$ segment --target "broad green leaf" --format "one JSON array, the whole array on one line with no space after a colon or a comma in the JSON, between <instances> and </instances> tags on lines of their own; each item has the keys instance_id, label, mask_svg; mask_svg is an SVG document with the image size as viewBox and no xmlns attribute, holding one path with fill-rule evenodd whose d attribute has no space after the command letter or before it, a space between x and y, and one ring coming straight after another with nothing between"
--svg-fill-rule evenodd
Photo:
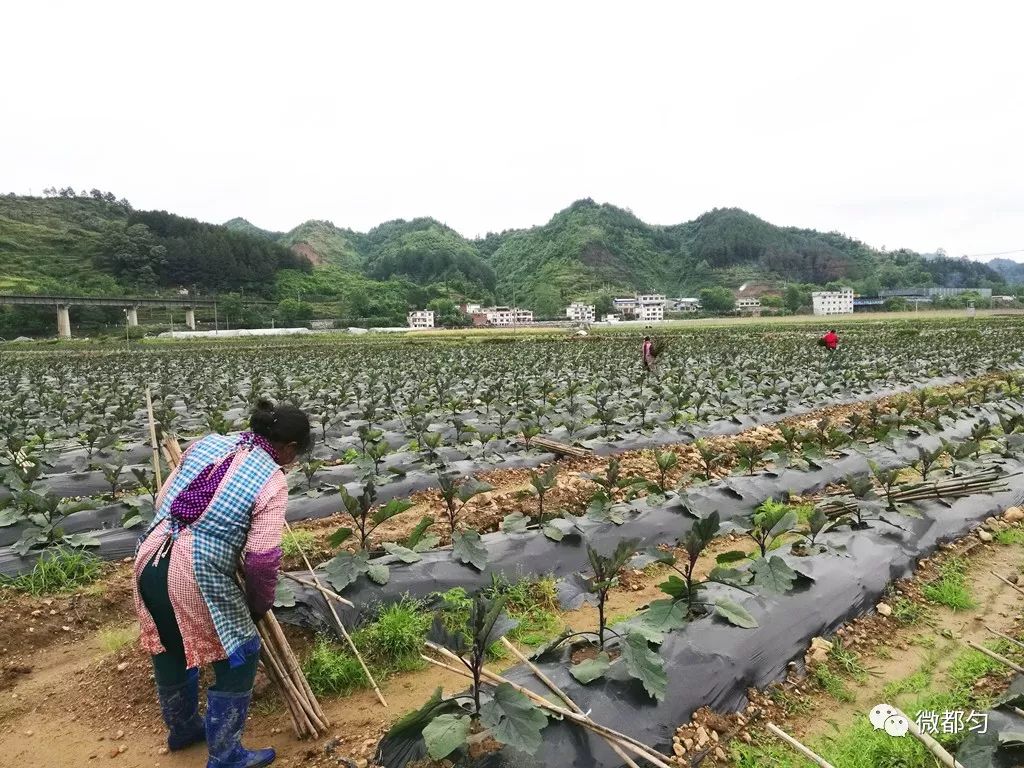
<instances>
[{"instance_id":1,"label":"broad green leaf","mask_svg":"<svg viewBox=\"0 0 1024 768\"><path fill-rule=\"evenodd\" d=\"M746 559L748 557L748 553L742 551L734 550L720 554L716 558L716 562L720 565L724 565Z\"/></svg>"},{"instance_id":2,"label":"broad green leaf","mask_svg":"<svg viewBox=\"0 0 1024 768\"><path fill-rule=\"evenodd\" d=\"M798 518L795 511L789 511L773 526L769 533L769 537L773 538L796 527Z\"/></svg>"},{"instance_id":3,"label":"broad green leaf","mask_svg":"<svg viewBox=\"0 0 1024 768\"><path fill-rule=\"evenodd\" d=\"M427 534L422 537L418 543L413 547L414 551L421 553L434 548L440 541L440 537L433 534Z\"/></svg>"},{"instance_id":4,"label":"broad green leaf","mask_svg":"<svg viewBox=\"0 0 1024 768\"><path fill-rule=\"evenodd\" d=\"M509 534L526 532L530 521L529 518L518 512L505 516L500 526L504 532Z\"/></svg>"},{"instance_id":5,"label":"broad green leaf","mask_svg":"<svg viewBox=\"0 0 1024 768\"><path fill-rule=\"evenodd\" d=\"M791 568L778 556L772 556L768 558L760 558L751 565L750 571L753 575L753 583L757 585L773 591L783 593L792 589L798 574Z\"/></svg>"},{"instance_id":6,"label":"broad green leaf","mask_svg":"<svg viewBox=\"0 0 1024 768\"><path fill-rule=\"evenodd\" d=\"M372 581L379 585L383 585L387 584L390 578L390 570L388 566L379 562L369 563L367 570L367 577Z\"/></svg>"},{"instance_id":7,"label":"broad green leaf","mask_svg":"<svg viewBox=\"0 0 1024 768\"><path fill-rule=\"evenodd\" d=\"M482 706L480 712L481 722L490 729L493 737L500 742L527 754L535 754L542 742L541 732L547 724L547 718L542 710L536 706L524 695L507 683L502 683L496 688L493 698Z\"/></svg>"},{"instance_id":8,"label":"broad green leaf","mask_svg":"<svg viewBox=\"0 0 1024 768\"><path fill-rule=\"evenodd\" d=\"M457 496L464 504L475 496L481 493L493 491L494 487L487 483L477 480L474 478L470 478L459 485Z\"/></svg>"},{"instance_id":9,"label":"broad green leaf","mask_svg":"<svg viewBox=\"0 0 1024 768\"><path fill-rule=\"evenodd\" d=\"M293 607L296 605L296 596L293 587L289 581L279 576L275 586L275 592L273 604L274 608Z\"/></svg>"},{"instance_id":10,"label":"broad green leaf","mask_svg":"<svg viewBox=\"0 0 1024 768\"><path fill-rule=\"evenodd\" d=\"M575 531L576 527L571 521L563 518L555 518L546 522L543 527L543 534L548 538L554 541L560 541L567 535Z\"/></svg>"},{"instance_id":11,"label":"broad green leaf","mask_svg":"<svg viewBox=\"0 0 1024 768\"><path fill-rule=\"evenodd\" d=\"M486 548L483 544L479 533L473 529L457 532L453 540L453 551L456 559L470 565L478 570L483 571L488 561L488 553Z\"/></svg>"},{"instance_id":12,"label":"broad green leaf","mask_svg":"<svg viewBox=\"0 0 1024 768\"><path fill-rule=\"evenodd\" d=\"M356 555L346 552L342 552L324 564L324 569L333 589L339 592L352 583L362 574L367 572L369 565L367 554L361 552Z\"/></svg>"},{"instance_id":13,"label":"broad green leaf","mask_svg":"<svg viewBox=\"0 0 1024 768\"><path fill-rule=\"evenodd\" d=\"M603 676L610 666L610 658L607 653L601 652L596 658L584 661L578 664L572 665L569 669L570 674L581 684L585 685ZM565 706L563 701L561 706Z\"/></svg>"},{"instance_id":14,"label":"broad green leaf","mask_svg":"<svg viewBox=\"0 0 1024 768\"><path fill-rule=\"evenodd\" d=\"M14 524L18 522L22 519L20 514L13 508L0 510L0 527L6 527Z\"/></svg>"},{"instance_id":15,"label":"broad green leaf","mask_svg":"<svg viewBox=\"0 0 1024 768\"><path fill-rule=\"evenodd\" d=\"M443 759L464 745L470 733L471 720L468 715L454 714L441 714L435 718L421 731L429 756L435 760Z\"/></svg>"},{"instance_id":16,"label":"broad green leaf","mask_svg":"<svg viewBox=\"0 0 1024 768\"><path fill-rule=\"evenodd\" d=\"M663 659L650 649L647 639L640 635L634 633L627 636L621 645L622 656L630 675L640 681L649 695L657 701L662 701L666 695L667 685L667 677L664 667Z\"/></svg>"},{"instance_id":17,"label":"broad green leaf","mask_svg":"<svg viewBox=\"0 0 1024 768\"><path fill-rule=\"evenodd\" d=\"M651 602L647 611L642 614L641 619L644 625L660 634L664 634L684 626L686 622L687 607L685 602L681 600L660 599ZM654 641L660 643L660 639Z\"/></svg>"},{"instance_id":18,"label":"broad green leaf","mask_svg":"<svg viewBox=\"0 0 1024 768\"><path fill-rule=\"evenodd\" d=\"M749 584L753 577L751 571L732 568L714 567L707 578L711 581L741 587Z\"/></svg>"},{"instance_id":19,"label":"broad green leaf","mask_svg":"<svg viewBox=\"0 0 1024 768\"><path fill-rule=\"evenodd\" d=\"M758 627L757 621L745 608L734 601L727 598L720 598L715 601L715 613L734 625L743 628L754 628Z\"/></svg>"},{"instance_id":20,"label":"broad green leaf","mask_svg":"<svg viewBox=\"0 0 1024 768\"><path fill-rule=\"evenodd\" d=\"M378 525L383 522L405 512L413 506L413 503L406 500L397 499L393 499L384 505L378 508L372 517L372 521Z\"/></svg>"},{"instance_id":21,"label":"broad green leaf","mask_svg":"<svg viewBox=\"0 0 1024 768\"><path fill-rule=\"evenodd\" d=\"M425 514L420 520L415 527L410 533L405 542L405 546L417 551L422 551L417 548L420 542L424 539L426 530L432 526L436 520L431 516Z\"/></svg>"},{"instance_id":22,"label":"broad green leaf","mask_svg":"<svg viewBox=\"0 0 1024 768\"><path fill-rule=\"evenodd\" d=\"M659 589L666 594L675 599L684 599L687 595L687 586L685 581L675 574L669 576L668 580L658 585Z\"/></svg>"},{"instance_id":23,"label":"broad green leaf","mask_svg":"<svg viewBox=\"0 0 1024 768\"><path fill-rule=\"evenodd\" d=\"M404 563L409 564L417 562L422 559L421 555L417 552L406 547L393 543L388 542L383 544L383 548L390 554L398 558Z\"/></svg>"},{"instance_id":24,"label":"broad green leaf","mask_svg":"<svg viewBox=\"0 0 1024 768\"><path fill-rule=\"evenodd\" d=\"M122 527L126 529L130 529L139 525L145 521L140 515L133 515L122 522ZM3 526L1 518L0 520L0 527Z\"/></svg>"},{"instance_id":25,"label":"broad green leaf","mask_svg":"<svg viewBox=\"0 0 1024 768\"><path fill-rule=\"evenodd\" d=\"M345 527L339 527L328 539L328 543L333 547L339 547L352 535L353 531L351 528Z\"/></svg>"},{"instance_id":26,"label":"broad green leaf","mask_svg":"<svg viewBox=\"0 0 1024 768\"><path fill-rule=\"evenodd\" d=\"M72 547L95 547L100 546L100 540L95 534L89 533L77 533L64 536L63 541Z\"/></svg>"}]
</instances>

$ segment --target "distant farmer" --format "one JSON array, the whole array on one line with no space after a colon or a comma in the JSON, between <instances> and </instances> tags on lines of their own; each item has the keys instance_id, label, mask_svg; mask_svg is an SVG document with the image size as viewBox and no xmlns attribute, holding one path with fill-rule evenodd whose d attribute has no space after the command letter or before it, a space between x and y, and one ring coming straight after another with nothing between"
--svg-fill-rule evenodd
<instances>
[{"instance_id":1,"label":"distant farmer","mask_svg":"<svg viewBox=\"0 0 1024 768\"><path fill-rule=\"evenodd\" d=\"M259 659L260 643L255 624L272 606L281 554L281 542L288 491L282 468L311 447L309 418L299 408L260 400L250 417L251 431L238 436L208 435L190 446L158 494L155 521L139 546L135 563L135 598L143 646L152 656L158 696L169 733L168 748L175 751L205 740L209 748L208 768L258 768L274 761L274 749L247 750L240 746ZM199 666L213 665L216 681L208 690L205 720L199 716ZM244 592L235 577L239 567L244 579Z\"/></svg>"},{"instance_id":2,"label":"distant farmer","mask_svg":"<svg viewBox=\"0 0 1024 768\"><path fill-rule=\"evenodd\" d=\"M650 372L654 372L656 359L658 353L653 342L649 336L644 336L642 347L642 363L646 370Z\"/></svg>"},{"instance_id":3,"label":"distant farmer","mask_svg":"<svg viewBox=\"0 0 1024 768\"><path fill-rule=\"evenodd\" d=\"M821 345L827 348L830 352L834 352L837 348L839 340L835 329L830 329L827 333L823 335L819 341Z\"/></svg>"}]
</instances>

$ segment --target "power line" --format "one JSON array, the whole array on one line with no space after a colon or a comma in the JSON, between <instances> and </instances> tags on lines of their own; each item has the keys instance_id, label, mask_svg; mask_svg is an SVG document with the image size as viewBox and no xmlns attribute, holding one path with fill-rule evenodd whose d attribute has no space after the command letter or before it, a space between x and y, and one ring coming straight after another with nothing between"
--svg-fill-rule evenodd
<instances>
[{"instance_id":1,"label":"power line","mask_svg":"<svg viewBox=\"0 0 1024 768\"><path fill-rule=\"evenodd\" d=\"M1024 248L1020 249L1010 250L1007 251L977 254L972 254L966 256L969 258L977 258L991 256L995 256L1008 255L1018 253L1024 253Z\"/></svg>"}]
</instances>

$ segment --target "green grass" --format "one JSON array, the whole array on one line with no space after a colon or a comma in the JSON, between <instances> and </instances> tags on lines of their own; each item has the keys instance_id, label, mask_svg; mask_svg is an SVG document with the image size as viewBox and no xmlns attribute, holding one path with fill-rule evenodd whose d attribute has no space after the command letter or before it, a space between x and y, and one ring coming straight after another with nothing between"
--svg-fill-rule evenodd
<instances>
[{"instance_id":1,"label":"green grass","mask_svg":"<svg viewBox=\"0 0 1024 768\"><path fill-rule=\"evenodd\" d=\"M322 637L317 639L312 651L303 665L303 672L313 691L318 694L327 695L345 695L353 691L366 686L368 682L357 659L340 645Z\"/></svg>"},{"instance_id":2,"label":"green grass","mask_svg":"<svg viewBox=\"0 0 1024 768\"><path fill-rule=\"evenodd\" d=\"M139 637L138 627L109 628L101 630L99 634L99 643L101 648L108 653L114 653L131 644Z\"/></svg>"},{"instance_id":3,"label":"green grass","mask_svg":"<svg viewBox=\"0 0 1024 768\"><path fill-rule=\"evenodd\" d=\"M769 695L773 702L780 707L790 716L806 714L811 711L811 704L809 700L803 697L789 693L788 691L781 687L775 686L769 691Z\"/></svg>"},{"instance_id":4,"label":"green grass","mask_svg":"<svg viewBox=\"0 0 1024 768\"><path fill-rule=\"evenodd\" d=\"M103 564L101 559L81 549L58 548L42 554L30 573L4 580L0 583L15 590L36 596L77 590L97 580L103 574Z\"/></svg>"},{"instance_id":5,"label":"green grass","mask_svg":"<svg viewBox=\"0 0 1024 768\"><path fill-rule=\"evenodd\" d=\"M995 541L1003 545L1019 545L1024 544L1024 529L1016 527L1000 531L994 534Z\"/></svg>"},{"instance_id":6,"label":"green grass","mask_svg":"<svg viewBox=\"0 0 1024 768\"><path fill-rule=\"evenodd\" d=\"M421 668L423 664L419 656L433 617L417 602L407 598L381 610L375 619L352 634L352 639L370 669L371 673L378 682L393 674ZM303 665L303 671L315 693L327 695L343 695L367 686L368 682L358 661L348 647L321 635Z\"/></svg>"},{"instance_id":7,"label":"green grass","mask_svg":"<svg viewBox=\"0 0 1024 768\"><path fill-rule=\"evenodd\" d=\"M924 670L920 670L910 676L903 679L891 682L884 686L883 691L883 698L887 700L895 699L898 696L909 694L919 694L925 691L931 683L932 677L928 671Z\"/></svg>"},{"instance_id":8,"label":"green grass","mask_svg":"<svg viewBox=\"0 0 1024 768\"><path fill-rule=\"evenodd\" d=\"M926 612L924 607L917 603L905 597L899 597L890 603L893 611L892 616L901 623L907 625L915 624L921 621Z\"/></svg>"},{"instance_id":9,"label":"green grass","mask_svg":"<svg viewBox=\"0 0 1024 768\"><path fill-rule=\"evenodd\" d=\"M823 690L839 702L852 702L854 698L841 677L824 664L819 664L814 670L812 677L813 681Z\"/></svg>"},{"instance_id":10,"label":"green grass","mask_svg":"<svg viewBox=\"0 0 1024 768\"><path fill-rule=\"evenodd\" d=\"M959 558L952 558L941 566L939 579L934 583L925 585L922 590L923 596L930 601L947 607L954 611L970 610L976 606L968 587L966 576L967 562Z\"/></svg>"},{"instance_id":11,"label":"green grass","mask_svg":"<svg viewBox=\"0 0 1024 768\"><path fill-rule=\"evenodd\" d=\"M353 639L359 649L376 662L390 671L405 671L418 668L423 664L419 657L423 647L423 643L433 618L416 602L404 599L383 609L376 620L357 632Z\"/></svg>"},{"instance_id":12,"label":"green grass","mask_svg":"<svg viewBox=\"0 0 1024 768\"><path fill-rule=\"evenodd\" d=\"M490 595L504 594L506 598L506 609L510 617L519 622L518 626L509 633L508 639L529 646L536 646L557 635L562 628L562 623L557 611L557 593L554 578L540 578L538 579L522 579L516 582L496 581L488 591Z\"/></svg>"},{"instance_id":13,"label":"green grass","mask_svg":"<svg viewBox=\"0 0 1024 768\"><path fill-rule=\"evenodd\" d=\"M834 641L829 653L830 658L845 674L849 675L859 682L864 682L867 678L867 670L856 655L844 647L840 638L837 637Z\"/></svg>"},{"instance_id":14,"label":"green grass","mask_svg":"<svg viewBox=\"0 0 1024 768\"><path fill-rule=\"evenodd\" d=\"M304 552L309 552L315 545L315 535L310 531L300 529L285 532L282 538L282 552L285 557L299 557Z\"/></svg>"},{"instance_id":15,"label":"green grass","mask_svg":"<svg viewBox=\"0 0 1024 768\"><path fill-rule=\"evenodd\" d=\"M961 652L954 660L948 672L948 677L956 692L971 693L976 682L987 675L1004 670L1003 666L980 652L972 649Z\"/></svg>"}]
</instances>

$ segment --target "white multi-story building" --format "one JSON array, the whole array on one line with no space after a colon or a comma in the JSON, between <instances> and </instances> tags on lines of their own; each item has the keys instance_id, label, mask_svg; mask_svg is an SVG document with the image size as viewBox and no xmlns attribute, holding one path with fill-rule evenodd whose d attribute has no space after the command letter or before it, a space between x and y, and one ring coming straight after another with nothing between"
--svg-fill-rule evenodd
<instances>
[{"instance_id":1,"label":"white multi-story building","mask_svg":"<svg viewBox=\"0 0 1024 768\"><path fill-rule=\"evenodd\" d=\"M813 315L821 315L852 314L854 310L854 294L852 288L844 287L837 291L821 291L812 293Z\"/></svg>"},{"instance_id":2,"label":"white multi-story building","mask_svg":"<svg viewBox=\"0 0 1024 768\"><path fill-rule=\"evenodd\" d=\"M572 302L566 309L566 317L570 320L574 322L592 323L595 321L596 311L595 305L591 304L585 304L577 302Z\"/></svg>"},{"instance_id":3,"label":"white multi-story building","mask_svg":"<svg viewBox=\"0 0 1024 768\"><path fill-rule=\"evenodd\" d=\"M408 327L415 329L427 329L435 327L434 318L434 312L430 310L418 310L409 312L407 315Z\"/></svg>"},{"instance_id":4,"label":"white multi-story building","mask_svg":"<svg viewBox=\"0 0 1024 768\"><path fill-rule=\"evenodd\" d=\"M522 325L532 324L534 320L532 311L526 310L521 308L504 306L484 308L481 313L485 316L488 324L498 327L508 327Z\"/></svg>"},{"instance_id":5,"label":"white multi-story building","mask_svg":"<svg viewBox=\"0 0 1024 768\"><path fill-rule=\"evenodd\" d=\"M481 305L476 303L465 303L460 305L460 309L464 314L472 316L481 312Z\"/></svg>"},{"instance_id":6,"label":"white multi-story building","mask_svg":"<svg viewBox=\"0 0 1024 768\"><path fill-rule=\"evenodd\" d=\"M745 313L760 314L762 307L761 302L759 298L746 297L736 299L735 305L735 309L741 313Z\"/></svg>"},{"instance_id":7,"label":"white multi-story building","mask_svg":"<svg viewBox=\"0 0 1024 768\"><path fill-rule=\"evenodd\" d=\"M625 319L638 320L646 322L656 322L664 320L664 312L665 296L660 294L638 294L632 297L617 298L612 301L617 314L621 315Z\"/></svg>"}]
</instances>

